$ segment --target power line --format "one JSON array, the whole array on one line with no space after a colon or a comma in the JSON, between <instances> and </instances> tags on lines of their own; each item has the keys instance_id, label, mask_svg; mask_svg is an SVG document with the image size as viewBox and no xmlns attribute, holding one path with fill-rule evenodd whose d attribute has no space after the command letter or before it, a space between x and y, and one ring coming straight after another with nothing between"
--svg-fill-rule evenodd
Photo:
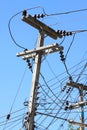
<instances>
[{"instance_id":1,"label":"power line","mask_svg":"<svg viewBox=\"0 0 87 130\"><path fill-rule=\"evenodd\" d=\"M69 46L69 47L65 56L65 61L66 59L68 54L73 43L75 38L75 34L74 33L73 38Z\"/></svg>"},{"instance_id":2,"label":"power line","mask_svg":"<svg viewBox=\"0 0 87 130\"><path fill-rule=\"evenodd\" d=\"M65 120L63 121L68 121L68 119L63 118L55 116L49 114L38 112L35 113L39 114L51 117L58 119Z\"/></svg>"},{"instance_id":3,"label":"power line","mask_svg":"<svg viewBox=\"0 0 87 130\"><path fill-rule=\"evenodd\" d=\"M17 97L19 92L22 85L23 80L25 76L27 69L25 69L22 77L17 91L15 96L11 107L10 112L11 113L13 107Z\"/></svg>"},{"instance_id":4,"label":"power line","mask_svg":"<svg viewBox=\"0 0 87 130\"><path fill-rule=\"evenodd\" d=\"M58 13L48 14L47 13L44 15L48 16L52 16L61 15L65 15L75 13L87 11L87 7L86 9L81 9L68 11L66 12L62 12Z\"/></svg>"},{"instance_id":5,"label":"power line","mask_svg":"<svg viewBox=\"0 0 87 130\"><path fill-rule=\"evenodd\" d=\"M11 112L12 110L17 97L20 89L22 85L23 80L27 69L24 71L24 73L22 77L17 91L12 104L10 110L10 111L6 118L6 123L5 122L3 130L7 129L6 128L6 125L7 125L9 118L10 120Z\"/></svg>"},{"instance_id":6,"label":"power line","mask_svg":"<svg viewBox=\"0 0 87 130\"><path fill-rule=\"evenodd\" d=\"M15 14L9 19L8 26L10 36L15 45L20 48L25 50L27 49L23 46L22 46L18 43L16 41L13 36L11 29L11 23L13 19L14 18L18 15L22 13L24 11L19 11L19 12ZM34 7L26 9L26 10L30 10L38 8L41 8L43 10L44 14L45 12L44 8L40 6L35 6L37 7Z\"/></svg>"},{"instance_id":7,"label":"power line","mask_svg":"<svg viewBox=\"0 0 87 130\"><path fill-rule=\"evenodd\" d=\"M55 100L58 99L59 101L62 101L59 99L59 97L56 96L55 92L51 89L47 83L43 75L40 73L41 76L44 82L46 87L47 87L47 90L48 90L49 94L46 91L45 89L42 89L46 96L49 97L53 101L52 99L54 98L54 96L57 98ZM56 113L54 117L53 115L51 116L50 114L46 114L47 117L50 116L50 117L53 117L53 119L50 121L49 125L46 127L46 130L51 125L51 123L54 123L55 120L54 119L55 119L55 117L57 117L57 119L58 119L57 115L58 115L62 108L62 105L64 105L65 102L63 101L62 105L60 106L59 106L61 109L58 110ZM64 59L64 65L65 65L65 68L68 75L69 75L69 78L72 78L67 67ZM70 89L69 94L67 94L67 97L65 96L64 98L61 98L61 99L64 99L65 98L65 99L68 99L72 91L73 91L73 89ZM69 51L74 40L74 37L73 37L73 39L68 49L66 56L65 56L65 60ZM50 106L48 106L48 104L47 104L47 107L45 107L45 105L43 107L44 108L44 112L48 112L46 111L46 108L52 108ZM56 103L56 106L54 107L54 105L52 104L53 106L51 106L55 108L57 107L58 104L54 101L54 103ZM64 121L68 121L68 120L65 120L65 118L62 118L62 117L58 117L63 120L64 119ZM38 86L37 84L40 83L37 81L37 84L35 86ZM76 35L74 33L76 33L76 32L73 32L74 36ZM52 111L49 111L49 112L55 112L52 110ZM36 109L38 108L35 105ZM33 122L31 121L30 125ZM66 112L66 114L68 113ZM37 105L38 105L38 102ZM49 96L49 95L51 95ZM31 96L31 97L33 97ZM67 101L65 100L65 101ZM32 106L30 105L30 106ZM32 107L32 108L34 108ZM36 112L36 110L35 111ZM33 116L34 117L34 115ZM33 119L31 118L31 119ZM45 118L44 119L45 120ZM64 81L65 82L65 81ZM41 87L42 87L42 86ZM43 93L42 93L43 94ZM60 93L61 94L61 93ZM33 95L33 94L32 94ZM52 95L52 96L51 96ZM44 96L45 97L45 96ZM53 97L53 98L52 98ZM66 98L65 97L66 97ZM31 102L31 101L30 101ZM40 104L40 103L39 104ZM31 108L31 107L30 107ZM41 113L40 113L41 114ZM69 113L68 114L69 114Z\"/></svg>"},{"instance_id":8,"label":"power line","mask_svg":"<svg viewBox=\"0 0 87 130\"><path fill-rule=\"evenodd\" d=\"M15 111L11 112L11 114L14 114L19 112L25 109L26 107L19 109ZM7 116L8 115L2 115L4 116L0 116L0 120L1 119Z\"/></svg>"}]
</instances>

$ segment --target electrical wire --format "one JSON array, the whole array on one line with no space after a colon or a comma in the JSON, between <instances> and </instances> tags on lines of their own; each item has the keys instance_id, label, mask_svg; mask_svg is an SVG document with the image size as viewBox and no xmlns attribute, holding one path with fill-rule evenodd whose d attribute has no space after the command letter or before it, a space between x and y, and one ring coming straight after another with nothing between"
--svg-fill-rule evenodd
<instances>
[{"instance_id":1,"label":"electrical wire","mask_svg":"<svg viewBox=\"0 0 87 130\"><path fill-rule=\"evenodd\" d=\"M71 31L73 34L78 33L87 32L87 29L83 30L77 30Z\"/></svg>"},{"instance_id":2,"label":"electrical wire","mask_svg":"<svg viewBox=\"0 0 87 130\"><path fill-rule=\"evenodd\" d=\"M85 70L85 69L87 66L87 61L84 66L77 79L76 81L77 83L80 78L82 74Z\"/></svg>"},{"instance_id":3,"label":"electrical wire","mask_svg":"<svg viewBox=\"0 0 87 130\"><path fill-rule=\"evenodd\" d=\"M55 109L54 107L52 111ZM41 121L44 122L44 121L45 120ZM59 95L58 96L59 98ZM52 96L51 95L51 97L52 97ZM65 97L65 96L64 95L64 97ZM62 99L61 98L61 100L62 100ZM62 105L63 107L63 104ZM56 106L57 108L57 105ZM49 111L49 108L48 109ZM61 109L60 108L60 110L61 110ZM40 123L41 123L41 122L40 121Z\"/></svg>"},{"instance_id":4,"label":"electrical wire","mask_svg":"<svg viewBox=\"0 0 87 130\"><path fill-rule=\"evenodd\" d=\"M9 19L8 26L10 36L15 45L20 48L25 50L27 49L23 46L22 46L18 43L17 43L12 34L11 27L11 23L14 17L15 17L23 12L24 11L19 11L19 12L15 14ZM38 8L41 8L43 10L44 14L45 12L44 8L40 6L35 6L37 7L34 7L26 9L26 10L30 10Z\"/></svg>"},{"instance_id":5,"label":"electrical wire","mask_svg":"<svg viewBox=\"0 0 87 130\"><path fill-rule=\"evenodd\" d=\"M66 37L64 35L63 39L59 44L59 46L60 44L61 46L64 41Z\"/></svg>"},{"instance_id":6,"label":"electrical wire","mask_svg":"<svg viewBox=\"0 0 87 130\"><path fill-rule=\"evenodd\" d=\"M87 61L87 58L83 59L75 65L69 68L69 72L70 71L75 68L82 63L85 63L83 62ZM64 72L56 76L58 77L62 76L66 74L66 71L64 71ZM55 77L52 78L46 82L48 83L55 80ZM76 73L77 68L75 71Z\"/></svg>"},{"instance_id":7,"label":"electrical wire","mask_svg":"<svg viewBox=\"0 0 87 130\"><path fill-rule=\"evenodd\" d=\"M61 15L65 15L75 13L87 11L87 8L83 9L73 10L70 11L57 13L49 14L46 13L46 16L52 16Z\"/></svg>"},{"instance_id":8,"label":"electrical wire","mask_svg":"<svg viewBox=\"0 0 87 130\"><path fill-rule=\"evenodd\" d=\"M55 107L56 109L57 105L60 105L54 101L53 98L53 97L57 98L54 100L58 99L60 102L62 104L61 106L58 106L61 108L60 110L56 112L55 116L52 115L52 116L48 114L44 113L44 115L48 117L49 116L53 118L53 120L49 123L48 127L43 128L43 130L45 130L45 128L48 128L51 124L52 123L55 121L55 117L57 119L65 120L63 121L68 121L68 120L67 118L57 117L57 116L61 110L62 108L62 106L63 104L64 106L64 102L67 100L66 99L66 98L62 97L61 99L61 100L65 98L65 101L64 100L63 101L63 103L60 101L59 96L59 95L63 95L59 92L59 94L57 97L55 91L52 91L55 89L51 89L49 85L48 86L48 81L47 83L43 75L40 73L41 76L44 82L46 87L47 87L48 92L49 92L53 95L49 96L49 95L45 89L42 89L42 86L41 88L43 91L42 95L44 92L44 97L46 96L52 100L51 105L49 105L50 106L46 108L51 109L51 106L53 107L54 105L52 104L53 102L57 104L55 105L54 109L51 110L53 111L49 111L50 114L52 112L53 114ZM65 14L74 13L82 11L86 11L87 9L86 9L71 11L63 13L59 13L47 15L43 7L43 10L44 14L48 16L59 15ZM74 35L73 36L73 37L72 41L69 47L65 56L65 60L70 50L72 44L74 40L74 38L76 33L86 32L87 30L79 30L75 31L72 31ZM21 46L17 43L13 37L11 32L11 28L9 28L10 35L14 42L17 46L23 49L27 49L25 47ZM15 97L10 111L12 111L12 109L14 105L16 99L19 91L19 88ZM11 21L14 17L22 12L22 11L18 13L11 17L11 18L9 22L8 27L10 27ZM65 68L68 75L71 76L70 72L69 74L69 69L68 69L66 64L64 61ZM48 65L50 69L50 70L53 74L55 79L56 78L57 80L57 77L51 68L48 62ZM69 93L68 95L67 93L67 99L68 98L73 90L72 88L70 92ZM46 109L45 104L44 102L44 106L43 109L44 107L44 112L47 112ZM65 38L65 36L63 40L60 44L60 45L64 42ZM78 79L79 79L82 74L83 73L80 73ZM68 79L67 78L63 81L62 82L64 82ZM37 113L43 115L43 113L39 113L41 112ZM61 85L61 81L60 83ZM68 114L70 114L69 112ZM41 129L40 127L39 129ZM67 115L67 112L66 113Z\"/></svg>"},{"instance_id":9,"label":"electrical wire","mask_svg":"<svg viewBox=\"0 0 87 130\"><path fill-rule=\"evenodd\" d=\"M23 75L20 82L18 89L14 98L13 102L11 106L10 112L10 114L12 110L16 100L21 87L26 73L27 69L27 67L24 71Z\"/></svg>"},{"instance_id":10,"label":"electrical wire","mask_svg":"<svg viewBox=\"0 0 87 130\"><path fill-rule=\"evenodd\" d=\"M21 123L21 121L18 122L14 125L9 128L8 130L12 130L13 129Z\"/></svg>"},{"instance_id":11,"label":"electrical wire","mask_svg":"<svg viewBox=\"0 0 87 130\"><path fill-rule=\"evenodd\" d=\"M52 117L58 119L66 121L70 121L67 119L63 118L51 115L39 112L35 112L38 114L39 114Z\"/></svg>"},{"instance_id":12,"label":"electrical wire","mask_svg":"<svg viewBox=\"0 0 87 130\"><path fill-rule=\"evenodd\" d=\"M3 129L4 130L6 129L6 124L7 126L8 121L10 118L12 110L14 105L19 92L22 85L23 80L26 73L26 69L27 70L26 68L22 77L17 91L12 104L8 115L6 115L10 117L7 117L5 125Z\"/></svg>"},{"instance_id":13,"label":"electrical wire","mask_svg":"<svg viewBox=\"0 0 87 130\"><path fill-rule=\"evenodd\" d=\"M12 123L14 123L22 119L23 118L19 118L17 119L16 119L12 121L8 122L8 124ZM0 126L4 126L3 125L5 126L3 129L4 130L6 129L6 126L7 124L5 123L1 124Z\"/></svg>"},{"instance_id":14,"label":"electrical wire","mask_svg":"<svg viewBox=\"0 0 87 130\"><path fill-rule=\"evenodd\" d=\"M48 85L46 81L44 76L40 73L41 76L47 87L51 92L54 96L56 98L58 98L53 92L49 86ZM59 98L58 100L61 102L61 100Z\"/></svg>"},{"instance_id":15,"label":"electrical wire","mask_svg":"<svg viewBox=\"0 0 87 130\"><path fill-rule=\"evenodd\" d=\"M25 109L26 107L19 109L13 112L11 112L11 115L19 112ZM8 115L2 115L4 116L0 116L0 120L1 119L7 116Z\"/></svg>"},{"instance_id":16,"label":"electrical wire","mask_svg":"<svg viewBox=\"0 0 87 130\"><path fill-rule=\"evenodd\" d=\"M47 130L49 128L52 123L54 123L55 118L52 119L52 120L46 128ZM55 115L55 117L58 115L61 109L61 106L60 108ZM65 100L67 100L67 99L71 93L71 91L67 96ZM61 105L63 106L65 102ZM62 99L61 98L61 100L62 100ZM70 114L70 113L69 112L69 114Z\"/></svg>"},{"instance_id":17,"label":"electrical wire","mask_svg":"<svg viewBox=\"0 0 87 130\"><path fill-rule=\"evenodd\" d=\"M54 76L57 80L59 83L60 81L57 77L55 73L51 67L51 66L46 58L45 57L45 61L46 61L48 65L50 70Z\"/></svg>"},{"instance_id":18,"label":"electrical wire","mask_svg":"<svg viewBox=\"0 0 87 130\"><path fill-rule=\"evenodd\" d=\"M74 33L72 40L67 51L67 52L65 56L65 61L66 59L68 54L73 43L75 39L75 34L77 33Z\"/></svg>"},{"instance_id":19,"label":"electrical wire","mask_svg":"<svg viewBox=\"0 0 87 130\"><path fill-rule=\"evenodd\" d=\"M50 106L47 108L47 110L45 109L44 113L47 111L48 112L47 110L49 110L50 106L52 106L53 103L55 103L56 104L54 101L52 104L50 104ZM46 119L45 117L44 120L42 120L42 122L39 123L42 124L42 122L44 122ZM50 109L52 112L54 109ZM50 98L52 100L52 97ZM58 105L56 105L56 108ZM48 94L46 94L47 96ZM48 104L48 103L47 103Z\"/></svg>"}]
</instances>

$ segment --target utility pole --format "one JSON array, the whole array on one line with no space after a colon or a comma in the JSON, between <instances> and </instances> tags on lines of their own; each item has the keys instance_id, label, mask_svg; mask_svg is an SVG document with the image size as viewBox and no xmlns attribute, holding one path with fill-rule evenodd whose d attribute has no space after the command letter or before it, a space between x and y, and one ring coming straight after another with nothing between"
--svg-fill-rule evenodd
<instances>
[{"instance_id":1,"label":"utility pole","mask_svg":"<svg viewBox=\"0 0 87 130\"><path fill-rule=\"evenodd\" d=\"M30 15L27 15L26 12L23 12L22 20L35 28L39 30L38 40L37 47L36 49L31 50L27 50L23 52L17 53L18 58L19 57L21 56L23 60L28 60L26 59L34 58L35 61L34 64L33 74L32 81L30 96L29 105L29 118L30 118L28 122L28 129L25 130L34 130L34 118L36 113L37 105L37 97L38 99L37 94L38 90L39 78L40 71L41 61L42 56L47 54L50 53L56 52L58 51L62 51L63 49L63 47L58 45L59 44L52 44L47 46L43 46L44 42L44 34L46 34L51 37L51 38L56 39L59 37L60 38L62 37L61 34L59 34L54 30L40 21Z\"/></svg>"},{"instance_id":2,"label":"utility pole","mask_svg":"<svg viewBox=\"0 0 87 130\"><path fill-rule=\"evenodd\" d=\"M81 112L80 120L82 124L83 123L84 125L84 109L83 104L80 108ZM79 88L79 92L80 94L79 98L80 102L83 102L83 88ZM80 130L84 130L84 127L80 127Z\"/></svg>"},{"instance_id":3,"label":"utility pole","mask_svg":"<svg viewBox=\"0 0 87 130\"><path fill-rule=\"evenodd\" d=\"M28 128L29 126L29 130L34 130L34 126L35 128L34 123L34 117L36 113L35 113L37 106L36 108L37 104L37 93L38 89L39 77L41 62L41 57L42 57L41 53L37 53L39 54L36 54L35 58L34 67L32 80L32 84L30 96L29 107L30 119L29 124ZM39 31L38 40L37 48L38 47L39 47L43 46L44 38L44 32L43 31Z\"/></svg>"},{"instance_id":4,"label":"utility pole","mask_svg":"<svg viewBox=\"0 0 87 130\"><path fill-rule=\"evenodd\" d=\"M76 83L71 81L67 83L66 84L66 85L77 88L79 91L80 96L79 97L79 103L78 103L68 106L68 109L72 110L73 109L79 108L79 106L81 111L80 120L80 130L84 130L85 125L84 122L84 106L87 105L87 101L84 101L83 98L83 90L87 90L87 86L83 85L84 84ZM72 123L75 124L75 122ZM78 122L78 124L79 124L79 123ZM82 125L81 126L81 124L82 124Z\"/></svg>"}]
</instances>

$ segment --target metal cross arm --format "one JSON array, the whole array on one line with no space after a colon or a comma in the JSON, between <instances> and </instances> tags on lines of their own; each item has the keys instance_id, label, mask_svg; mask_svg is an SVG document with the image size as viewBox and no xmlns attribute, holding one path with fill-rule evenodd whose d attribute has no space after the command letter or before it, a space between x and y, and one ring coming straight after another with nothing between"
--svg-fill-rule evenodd
<instances>
[{"instance_id":1,"label":"metal cross arm","mask_svg":"<svg viewBox=\"0 0 87 130\"><path fill-rule=\"evenodd\" d=\"M24 52L17 53L18 58L19 56L23 56L21 57L25 60L29 58L32 58L36 56L36 54L41 53L43 55L44 55L55 52L60 51L64 50L63 49L63 47L58 45L59 44L53 44L45 46L44 46L36 48L36 49L24 51Z\"/></svg>"},{"instance_id":2,"label":"metal cross arm","mask_svg":"<svg viewBox=\"0 0 87 130\"><path fill-rule=\"evenodd\" d=\"M60 38L62 38L62 35L57 32L45 24L33 17L29 14L30 15L23 15L21 19L25 22L29 24L35 28L39 30L43 30L45 33L46 34L51 37L51 38L56 39L59 37Z\"/></svg>"}]
</instances>

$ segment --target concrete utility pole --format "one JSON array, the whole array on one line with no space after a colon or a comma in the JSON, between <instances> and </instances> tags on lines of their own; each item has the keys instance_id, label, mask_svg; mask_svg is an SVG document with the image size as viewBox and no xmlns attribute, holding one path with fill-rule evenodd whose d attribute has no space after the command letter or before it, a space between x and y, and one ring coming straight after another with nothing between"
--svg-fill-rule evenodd
<instances>
[{"instance_id":1,"label":"concrete utility pole","mask_svg":"<svg viewBox=\"0 0 87 130\"><path fill-rule=\"evenodd\" d=\"M29 125L29 130L34 130L34 117L36 113L35 112L35 111L37 107L36 108L37 104L37 93L38 89L39 77L41 62L41 57L42 57L41 53L37 53L39 54L36 54L35 58L34 67L32 80L32 84L30 96L29 107L30 118ZM44 32L42 31L40 31L38 37L38 42L37 47L39 47L43 46L44 38Z\"/></svg>"},{"instance_id":2,"label":"concrete utility pole","mask_svg":"<svg viewBox=\"0 0 87 130\"><path fill-rule=\"evenodd\" d=\"M81 121L80 126L80 130L84 130L84 128L86 125L84 123L84 106L87 105L87 101L83 101L83 90L87 90L87 86L86 86L82 84L77 83L70 81L70 82L66 84L66 85L77 88L79 91L80 96L79 97L79 103L76 103L72 105L68 106L68 109L72 110L73 109L80 108L78 107L82 108L79 110L81 110L80 123ZM72 123L75 124L75 123L76 122ZM82 124L82 125L81 126L81 124Z\"/></svg>"},{"instance_id":3,"label":"concrete utility pole","mask_svg":"<svg viewBox=\"0 0 87 130\"><path fill-rule=\"evenodd\" d=\"M27 50L23 52L18 53L17 56L20 57L21 55L22 59L26 60L30 58L34 58L35 62L34 63L34 68L33 72L32 83L30 95L29 108L29 118L30 118L28 122L28 129L25 130L34 130L34 118L37 106L37 93L38 89L39 77L40 71L41 61L42 55L46 55L46 54L55 52L60 51L64 50L63 49L63 47L59 46L57 45L59 44L52 44L47 46L43 46L44 40L44 34L46 34L51 37L51 38L56 39L59 37L61 38L62 37L61 34L59 34L54 30L49 27L35 18L30 15L28 15L25 13L26 14L22 16L22 20L27 23L34 27L35 28L39 30L38 40L37 47L38 48L31 50Z\"/></svg>"}]
</instances>

